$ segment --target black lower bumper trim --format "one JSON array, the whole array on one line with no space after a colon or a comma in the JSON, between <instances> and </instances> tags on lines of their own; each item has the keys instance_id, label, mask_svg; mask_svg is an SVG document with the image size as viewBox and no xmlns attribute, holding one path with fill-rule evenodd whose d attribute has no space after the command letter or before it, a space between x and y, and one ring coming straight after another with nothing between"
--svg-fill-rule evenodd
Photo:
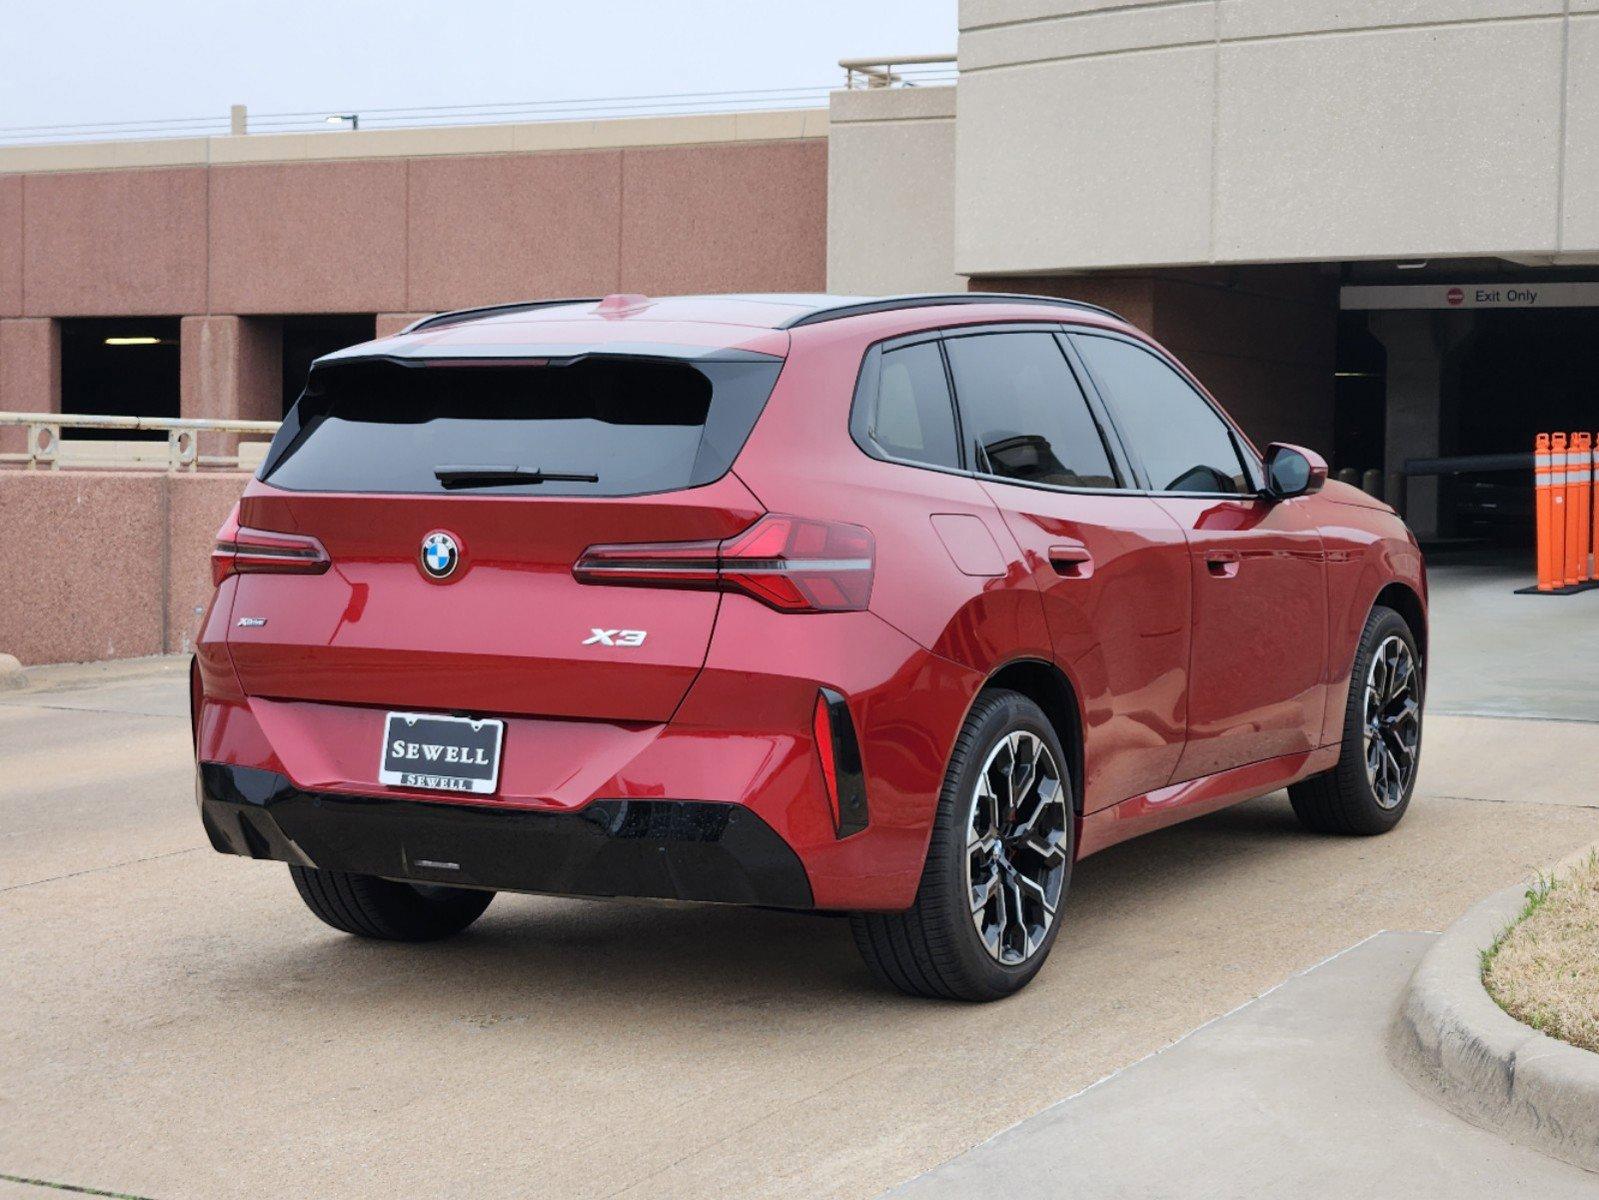
<instances>
[{"instance_id":1,"label":"black lower bumper trim","mask_svg":"<svg viewBox=\"0 0 1599 1200\"><path fill-rule=\"evenodd\" d=\"M738 805L670 800L598 800L575 812L558 813L303 791L281 774L253 768L201 762L196 783L202 819L213 846L220 852L409 881L553 894L647 897L799 908L812 908L813 898L806 871L794 850L754 812Z\"/></svg>"}]
</instances>

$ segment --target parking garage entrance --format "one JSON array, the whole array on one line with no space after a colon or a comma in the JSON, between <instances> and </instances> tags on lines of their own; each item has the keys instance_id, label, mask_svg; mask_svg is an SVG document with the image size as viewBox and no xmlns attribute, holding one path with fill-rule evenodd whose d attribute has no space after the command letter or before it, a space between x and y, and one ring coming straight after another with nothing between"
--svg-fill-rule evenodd
<instances>
[{"instance_id":1,"label":"parking garage entrance","mask_svg":"<svg viewBox=\"0 0 1599 1200\"><path fill-rule=\"evenodd\" d=\"M1339 336L1335 459L1352 453L1370 459L1380 443L1390 493L1409 461L1530 453L1536 432L1599 430L1599 281L1524 279L1419 285L1345 286ZM1533 547L1534 494L1530 460L1514 469L1451 469L1445 474L1412 476L1405 485L1408 517L1418 534L1439 541L1469 541Z\"/></svg>"},{"instance_id":2,"label":"parking garage entrance","mask_svg":"<svg viewBox=\"0 0 1599 1200\"><path fill-rule=\"evenodd\" d=\"M61 412L75 414L176 418L179 414L180 322L178 317L69 318L61 321ZM66 435L72 440L166 440L163 432L73 429Z\"/></svg>"}]
</instances>

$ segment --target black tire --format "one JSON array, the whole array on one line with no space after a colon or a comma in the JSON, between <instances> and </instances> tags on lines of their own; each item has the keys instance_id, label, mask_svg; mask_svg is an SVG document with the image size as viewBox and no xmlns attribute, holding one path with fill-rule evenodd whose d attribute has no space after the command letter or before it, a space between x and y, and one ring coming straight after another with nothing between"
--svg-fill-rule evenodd
<instances>
[{"instance_id":1,"label":"black tire","mask_svg":"<svg viewBox=\"0 0 1599 1200\"><path fill-rule=\"evenodd\" d=\"M1369 616L1357 648L1344 718L1340 759L1334 768L1288 787L1292 807L1301 824L1316 832L1370 836L1393 830L1408 809L1419 768L1422 725L1422 664L1413 633L1399 612L1377 605ZM1399 638L1409 651L1415 690L1414 763L1396 801L1382 804L1367 768L1366 690L1374 656L1391 638Z\"/></svg>"},{"instance_id":2,"label":"black tire","mask_svg":"<svg viewBox=\"0 0 1599 1200\"><path fill-rule=\"evenodd\" d=\"M289 866L298 893L312 913L331 927L358 936L383 940L416 942L436 940L456 934L474 922L493 899L495 892L434 885L414 885L362 874Z\"/></svg>"},{"instance_id":3,"label":"black tire","mask_svg":"<svg viewBox=\"0 0 1599 1200\"><path fill-rule=\"evenodd\" d=\"M1068 889L1074 851L1073 797L1068 763L1052 725L1035 703L1018 693L998 689L983 693L974 704L957 739L940 796L924 869L914 904L902 914L852 914L850 926L859 949L876 979L910 995L971 1001L992 1001L1015 993L1034 977L1047 957L1060 928L1059 909ZM1020 963L1001 962L987 947L975 924L967 876L969 858L968 831L983 765L1007 737L1017 732L1034 735L1050 753L1064 806L1063 833L1047 838L1060 850L1059 891L1054 918ZM1055 861L1052 857L1029 860L1038 864ZM1025 846L1010 852L1024 857ZM1050 799L1051 813L1060 801ZM1003 878L994 868L993 880Z\"/></svg>"}]
</instances>

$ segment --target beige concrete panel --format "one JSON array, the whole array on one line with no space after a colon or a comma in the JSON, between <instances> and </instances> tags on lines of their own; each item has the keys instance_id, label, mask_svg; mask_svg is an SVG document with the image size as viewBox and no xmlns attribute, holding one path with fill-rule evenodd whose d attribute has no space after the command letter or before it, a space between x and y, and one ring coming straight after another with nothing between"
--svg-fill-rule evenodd
<instances>
[{"instance_id":1,"label":"beige concrete panel","mask_svg":"<svg viewBox=\"0 0 1599 1200\"><path fill-rule=\"evenodd\" d=\"M408 308L434 310L544 297L605 294L617 290L620 252L622 154L615 151L589 151L574 153L424 159L411 163L408 247L410 266Z\"/></svg>"},{"instance_id":2,"label":"beige concrete panel","mask_svg":"<svg viewBox=\"0 0 1599 1200\"><path fill-rule=\"evenodd\" d=\"M963 274L1041 271L1118 265L1202 262L1209 258L1214 48L1207 46L1061 62L1023 70L978 73L960 82L956 185L956 270Z\"/></svg>"},{"instance_id":3,"label":"beige concrete panel","mask_svg":"<svg viewBox=\"0 0 1599 1200\"><path fill-rule=\"evenodd\" d=\"M405 258L406 162L387 162L242 165L211 169L210 235L210 308L235 313L375 312L405 308Z\"/></svg>"},{"instance_id":4,"label":"beige concrete panel","mask_svg":"<svg viewBox=\"0 0 1599 1200\"><path fill-rule=\"evenodd\" d=\"M840 124L874 121L901 121L927 119L953 119L956 115L956 86L839 90L830 93L829 125L834 132Z\"/></svg>"},{"instance_id":5,"label":"beige concrete panel","mask_svg":"<svg viewBox=\"0 0 1599 1200\"><path fill-rule=\"evenodd\" d=\"M166 531L168 552L167 587L165 602L165 653L191 654L203 613L214 591L210 573L210 557L216 533L249 480L247 474L167 475Z\"/></svg>"},{"instance_id":6,"label":"beige concrete panel","mask_svg":"<svg viewBox=\"0 0 1599 1200\"><path fill-rule=\"evenodd\" d=\"M828 160L827 290L837 293L854 294L965 290L965 281L953 269L955 128L953 119L919 119L892 121L867 119L835 122L830 138ZM883 92L879 95L905 95L910 91ZM836 93L839 98L870 93Z\"/></svg>"},{"instance_id":7,"label":"beige concrete panel","mask_svg":"<svg viewBox=\"0 0 1599 1200\"><path fill-rule=\"evenodd\" d=\"M999 24L1046 19L1062 15L1132 7L1127 0L961 0L959 7L959 28L965 30Z\"/></svg>"},{"instance_id":8,"label":"beige concrete panel","mask_svg":"<svg viewBox=\"0 0 1599 1200\"><path fill-rule=\"evenodd\" d=\"M0 316L16 316L22 313L23 245L23 185L21 176L0 176Z\"/></svg>"},{"instance_id":9,"label":"beige concrete panel","mask_svg":"<svg viewBox=\"0 0 1599 1200\"><path fill-rule=\"evenodd\" d=\"M1569 29L1567 80L1567 117L1564 174L1563 219L1559 245L1563 251L1579 253L1599 251L1599 0L1590 0L1595 14L1571 18Z\"/></svg>"},{"instance_id":10,"label":"beige concrete panel","mask_svg":"<svg viewBox=\"0 0 1599 1200\"><path fill-rule=\"evenodd\" d=\"M1148 7L1139 6L1068 15L1050 19L963 32L959 40L959 62L962 73L994 67L1065 58L1210 42L1216 35L1216 12L1214 0L1191 0Z\"/></svg>"},{"instance_id":11,"label":"beige concrete panel","mask_svg":"<svg viewBox=\"0 0 1599 1200\"><path fill-rule=\"evenodd\" d=\"M159 138L0 147L0 170L21 172L94 171L134 167L202 165L208 161L210 138Z\"/></svg>"},{"instance_id":12,"label":"beige concrete panel","mask_svg":"<svg viewBox=\"0 0 1599 1200\"><path fill-rule=\"evenodd\" d=\"M205 311L206 214L206 173L198 168L29 175L23 179L23 289L26 313L43 316L153 314L179 314Z\"/></svg>"},{"instance_id":13,"label":"beige concrete panel","mask_svg":"<svg viewBox=\"0 0 1599 1200\"><path fill-rule=\"evenodd\" d=\"M1561 22L1540 20L1227 44L1221 47L1219 116L1217 124L1215 257L1222 260L1344 258L1550 251L1555 237L1560 96Z\"/></svg>"},{"instance_id":14,"label":"beige concrete panel","mask_svg":"<svg viewBox=\"0 0 1599 1200\"><path fill-rule=\"evenodd\" d=\"M734 139L740 141L788 140L816 136L813 130L815 110L774 110L733 114ZM821 132L825 136L825 125Z\"/></svg>"},{"instance_id":15,"label":"beige concrete panel","mask_svg":"<svg viewBox=\"0 0 1599 1200\"><path fill-rule=\"evenodd\" d=\"M623 152L622 266L619 290L656 295L719 291L820 291L826 284L827 144L821 141L805 140L720 146L632 149Z\"/></svg>"},{"instance_id":16,"label":"beige concrete panel","mask_svg":"<svg viewBox=\"0 0 1599 1200\"><path fill-rule=\"evenodd\" d=\"M1219 0L1219 26L1222 39L1278 36L1315 32L1500 19L1562 14L1565 0L1296 0L1291 4L1278 0Z\"/></svg>"}]
</instances>

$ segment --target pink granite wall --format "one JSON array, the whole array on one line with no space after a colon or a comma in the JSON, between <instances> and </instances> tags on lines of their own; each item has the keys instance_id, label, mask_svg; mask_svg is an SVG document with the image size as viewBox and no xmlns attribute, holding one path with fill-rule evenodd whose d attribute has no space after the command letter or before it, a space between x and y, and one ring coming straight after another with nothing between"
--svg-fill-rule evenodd
<instances>
[{"instance_id":1,"label":"pink granite wall","mask_svg":"<svg viewBox=\"0 0 1599 1200\"><path fill-rule=\"evenodd\" d=\"M215 533L247 480L242 474L193 476L127 472L53 471L0 471L0 528L27 528L38 569L13 573L0 594L0 652L15 654L23 664L98 660L191 650L200 610L210 599L209 556Z\"/></svg>"},{"instance_id":2,"label":"pink granite wall","mask_svg":"<svg viewBox=\"0 0 1599 1200\"><path fill-rule=\"evenodd\" d=\"M176 315L207 311L206 168L167 168L22 175L22 311L31 316Z\"/></svg>"}]
</instances>

